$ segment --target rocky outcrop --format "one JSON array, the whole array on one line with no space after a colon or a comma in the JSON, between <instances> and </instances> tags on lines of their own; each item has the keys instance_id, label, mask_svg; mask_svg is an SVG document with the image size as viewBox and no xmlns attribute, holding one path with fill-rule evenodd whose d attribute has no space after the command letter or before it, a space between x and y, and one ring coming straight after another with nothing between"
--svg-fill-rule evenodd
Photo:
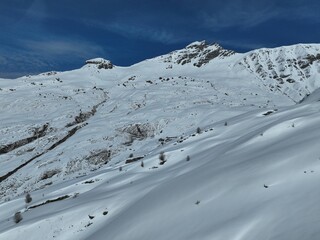
<instances>
[{"instance_id":1,"label":"rocky outcrop","mask_svg":"<svg viewBox=\"0 0 320 240\"><path fill-rule=\"evenodd\" d=\"M86 65L93 65L97 66L98 69L111 69L115 66L111 63L111 61L101 58L94 58L96 59L91 59L86 61Z\"/></svg>"},{"instance_id":2,"label":"rocky outcrop","mask_svg":"<svg viewBox=\"0 0 320 240\"><path fill-rule=\"evenodd\" d=\"M0 146L0 155L3 154L10 152L18 148L28 144L46 135L48 128L49 124L47 123L42 126L38 128L35 128L33 132L33 136L23 139L17 141L3 146Z\"/></svg>"},{"instance_id":3,"label":"rocky outcrop","mask_svg":"<svg viewBox=\"0 0 320 240\"><path fill-rule=\"evenodd\" d=\"M61 139L56 142L47 149L31 158L22 164L18 166L14 169L2 176L0 176L0 183L5 180L18 171L36 159L47 153L52 150L58 146L63 143L71 137L80 129L85 126L87 125L85 124L83 125L77 126L72 129Z\"/></svg>"},{"instance_id":4,"label":"rocky outcrop","mask_svg":"<svg viewBox=\"0 0 320 240\"><path fill-rule=\"evenodd\" d=\"M319 81L314 76L318 75L320 71L320 45L314 44L300 44L296 45L269 49L266 48L252 51L246 54L236 65L243 67L245 70L250 72L255 75L258 79L262 80L263 84L272 91L279 91L288 96L294 101L297 102L301 101L306 95L308 95L320 86Z\"/></svg>"},{"instance_id":5,"label":"rocky outcrop","mask_svg":"<svg viewBox=\"0 0 320 240\"><path fill-rule=\"evenodd\" d=\"M204 41L198 41L190 44L181 50L175 51L167 55L161 56L166 63L173 63L181 65L190 64L197 67L200 67L208 63L212 60L216 58L220 58L221 59L235 54L234 51L223 49L218 43L209 44Z\"/></svg>"}]
</instances>

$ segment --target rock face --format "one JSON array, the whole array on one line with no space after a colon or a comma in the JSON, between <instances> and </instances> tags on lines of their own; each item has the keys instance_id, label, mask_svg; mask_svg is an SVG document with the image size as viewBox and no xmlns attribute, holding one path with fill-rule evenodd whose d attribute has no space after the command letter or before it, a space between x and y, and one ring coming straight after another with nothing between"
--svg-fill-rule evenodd
<instances>
[{"instance_id":1,"label":"rock face","mask_svg":"<svg viewBox=\"0 0 320 240\"><path fill-rule=\"evenodd\" d=\"M112 69L114 67L112 63L111 62L111 61L101 58L93 58L95 59L91 59L86 61L86 65L96 65L98 69Z\"/></svg>"},{"instance_id":2,"label":"rock face","mask_svg":"<svg viewBox=\"0 0 320 240\"><path fill-rule=\"evenodd\" d=\"M304 96L308 95L320 86L318 79L316 77L320 71L320 45L316 44L299 44L291 46L268 49L262 49L251 51L244 56L238 64L246 69L253 74L264 83L264 85L272 91L279 91L291 97L294 101L299 102Z\"/></svg>"},{"instance_id":3,"label":"rock face","mask_svg":"<svg viewBox=\"0 0 320 240\"><path fill-rule=\"evenodd\" d=\"M200 67L208 63L212 60L216 58L224 58L235 54L234 51L223 49L218 43L209 44L204 41L197 41L190 44L181 50L175 51L167 55L162 56L165 62L169 63L173 63L183 65L191 63L193 66Z\"/></svg>"}]
</instances>

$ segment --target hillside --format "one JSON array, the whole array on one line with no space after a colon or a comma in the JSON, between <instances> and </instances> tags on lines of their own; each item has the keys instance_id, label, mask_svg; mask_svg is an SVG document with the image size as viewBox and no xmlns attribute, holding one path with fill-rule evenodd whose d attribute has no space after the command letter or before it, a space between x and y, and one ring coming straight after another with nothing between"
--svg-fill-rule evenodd
<instances>
[{"instance_id":1,"label":"hillside","mask_svg":"<svg viewBox=\"0 0 320 240\"><path fill-rule=\"evenodd\" d=\"M126 67L114 66L111 61L100 58L88 60L82 68L66 72L51 72L12 80L0 79L1 114L0 147L0 239L20 239L22 233L34 239L107 239L171 239L298 239L318 239L320 235L317 224L319 220L317 202L320 192L315 190L319 179L320 155L316 140L320 134L317 125L320 117L319 104L320 45L297 45L272 49L261 49L242 54L223 49L220 45L195 42L183 49ZM12 217L18 211L22 213L22 221L16 224ZM27 205L24 201L25 192L30 192L33 200ZM165 159L159 161L159 155L162 151Z\"/></svg>"}]
</instances>

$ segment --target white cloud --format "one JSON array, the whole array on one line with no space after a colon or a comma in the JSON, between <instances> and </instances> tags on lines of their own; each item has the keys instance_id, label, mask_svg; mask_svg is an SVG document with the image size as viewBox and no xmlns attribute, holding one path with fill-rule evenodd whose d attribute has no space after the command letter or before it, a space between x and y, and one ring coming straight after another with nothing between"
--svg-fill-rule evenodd
<instances>
[{"instance_id":1,"label":"white cloud","mask_svg":"<svg viewBox=\"0 0 320 240\"><path fill-rule=\"evenodd\" d=\"M0 65L4 65L8 63L6 62L8 62L6 58L2 56L0 56Z\"/></svg>"},{"instance_id":2,"label":"white cloud","mask_svg":"<svg viewBox=\"0 0 320 240\"><path fill-rule=\"evenodd\" d=\"M19 45L23 47L24 50L12 48L8 48L0 49L0 72L2 77L14 77L29 74L35 72L42 72L51 70L64 68L63 65L68 66L74 66L75 62L79 63L93 57L106 57L106 53L104 49L97 45L88 42L76 40L61 40L19 40Z\"/></svg>"},{"instance_id":3,"label":"white cloud","mask_svg":"<svg viewBox=\"0 0 320 240\"><path fill-rule=\"evenodd\" d=\"M214 31L218 31L230 27L251 28L273 19L282 20L307 20L320 21L320 18L318 13L319 7L317 6L313 9L312 4L307 5L303 3L295 2L294 1L290 4L284 4L282 5L278 3L264 0L255 1L233 0L234 1L225 0L224 4L218 6L210 11L206 10L199 13L199 19L203 22L203 26Z\"/></svg>"},{"instance_id":4,"label":"white cloud","mask_svg":"<svg viewBox=\"0 0 320 240\"><path fill-rule=\"evenodd\" d=\"M94 21L85 21L84 23L89 26L91 26L112 32L120 35L127 38L131 38L149 40L158 42L163 43L176 43L181 40L171 32L167 30L156 28L158 27L153 27L146 25L133 24L117 22L108 22L106 23Z\"/></svg>"},{"instance_id":5,"label":"white cloud","mask_svg":"<svg viewBox=\"0 0 320 240\"><path fill-rule=\"evenodd\" d=\"M256 26L280 15L280 13L277 9L273 7L271 3L267 5L262 2L261 0L260 4L255 4L251 5L249 4L245 4L241 1L236 2L229 2L212 12L204 12L200 13L200 18L203 22L205 27L211 28L213 30L219 30L230 27L239 27L248 28Z\"/></svg>"},{"instance_id":6,"label":"white cloud","mask_svg":"<svg viewBox=\"0 0 320 240\"><path fill-rule=\"evenodd\" d=\"M54 56L52 57L61 56L72 55L78 57L84 57L90 55L105 55L105 50L101 47L92 43L88 42L84 42L72 40L38 40L40 41L32 40L27 40L22 44L28 49L34 51L38 53L43 53L48 56Z\"/></svg>"},{"instance_id":7,"label":"white cloud","mask_svg":"<svg viewBox=\"0 0 320 240\"><path fill-rule=\"evenodd\" d=\"M34 17L38 19L38 20L43 19L47 17L47 9L46 2L42 0L33 0L31 5L26 9L26 16L30 17Z\"/></svg>"}]
</instances>

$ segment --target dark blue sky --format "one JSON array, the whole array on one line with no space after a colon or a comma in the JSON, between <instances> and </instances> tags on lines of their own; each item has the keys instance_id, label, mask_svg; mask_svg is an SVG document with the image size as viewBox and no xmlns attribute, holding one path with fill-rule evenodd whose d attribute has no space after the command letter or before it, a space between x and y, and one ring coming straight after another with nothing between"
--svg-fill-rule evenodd
<instances>
[{"instance_id":1,"label":"dark blue sky","mask_svg":"<svg viewBox=\"0 0 320 240\"><path fill-rule=\"evenodd\" d=\"M243 52L262 47L273 47L301 43L320 43L320 2L316 0L147 0L0 0L0 77L13 77L53 70L61 71L81 67L86 59L97 57L103 57L111 60L114 64L125 66L181 48L193 41L200 40L206 40L210 42L217 42L225 48Z\"/></svg>"}]
</instances>

